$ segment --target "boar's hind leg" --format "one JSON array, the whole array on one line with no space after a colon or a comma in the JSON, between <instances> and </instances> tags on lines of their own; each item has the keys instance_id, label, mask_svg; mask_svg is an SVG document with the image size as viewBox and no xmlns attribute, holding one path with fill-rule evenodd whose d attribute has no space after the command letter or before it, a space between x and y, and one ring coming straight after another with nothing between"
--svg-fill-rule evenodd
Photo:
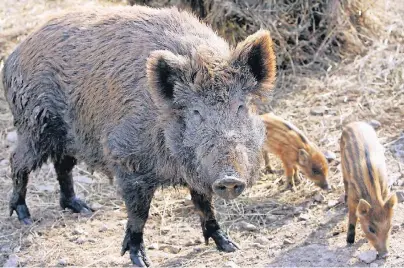
<instances>
[{"instance_id":1,"label":"boar's hind leg","mask_svg":"<svg viewBox=\"0 0 404 268\"><path fill-rule=\"evenodd\" d=\"M131 262L134 264L141 267L150 266L151 263L145 251L143 236L143 232L148 216L151 202L156 188L159 185L152 175L129 174L125 172L116 172L117 180L122 191L122 193L126 206L128 215L128 219L125 236L123 241L121 255L123 255L129 250Z\"/></svg>"},{"instance_id":2,"label":"boar's hind leg","mask_svg":"<svg viewBox=\"0 0 404 268\"><path fill-rule=\"evenodd\" d=\"M35 154L36 150L32 149L32 144L29 140L22 136L22 138L20 135L17 146L10 158L10 163L12 175L13 183L13 192L9 203L10 209L10 217L15 210L19 220L19 221L24 224L28 225L32 223L29 210L26 204L26 196L29 173L37 168L41 166L44 161L40 154Z\"/></svg>"},{"instance_id":3,"label":"boar's hind leg","mask_svg":"<svg viewBox=\"0 0 404 268\"><path fill-rule=\"evenodd\" d=\"M225 233L221 230L219 225L215 218L214 210L212 204L212 197L210 196L202 195L192 190L191 189L191 194L192 200L196 209L200 215L201 224L203 233L205 239L205 243L208 244L209 237L215 241L217 247L220 251L229 252L233 252L240 248L233 242L229 238Z\"/></svg>"},{"instance_id":4,"label":"boar's hind leg","mask_svg":"<svg viewBox=\"0 0 404 268\"><path fill-rule=\"evenodd\" d=\"M72 210L73 212L78 213L83 212L87 213L92 211L92 209L88 207L86 203L76 197L74 189L73 177L72 176L72 171L77 162L75 158L70 156L62 156L64 157L54 160L54 165L60 187L60 205L63 209L68 208Z\"/></svg>"}]
</instances>

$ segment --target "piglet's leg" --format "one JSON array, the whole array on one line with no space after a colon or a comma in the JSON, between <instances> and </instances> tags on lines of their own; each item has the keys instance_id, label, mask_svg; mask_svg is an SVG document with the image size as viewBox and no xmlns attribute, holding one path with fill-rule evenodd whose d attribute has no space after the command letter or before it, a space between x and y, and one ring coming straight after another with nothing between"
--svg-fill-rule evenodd
<instances>
[{"instance_id":1,"label":"piglet's leg","mask_svg":"<svg viewBox=\"0 0 404 268\"><path fill-rule=\"evenodd\" d=\"M293 190L295 186L294 177L294 170L295 170L293 165L288 164L287 162L282 160L285 171L285 175L287 180L285 188L285 190Z\"/></svg>"},{"instance_id":2,"label":"piglet's leg","mask_svg":"<svg viewBox=\"0 0 404 268\"><path fill-rule=\"evenodd\" d=\"M201 195L193 190L190 190L193 203L200 216L201 223L203 234L205 239L205 243L208 244L209 238L212 238L215 242L217 247L220 251L229 252L233 252L239 249L238 245L231 241L229 237L222 231L215 217L214 210L212 203L212 196Z\"/></svg>"},{"instance_id":3,"label":"piglet's leg","mask_svg":"<svg viewBox=\"0 0 404 268\"><path fill-rule=\"evenodd\" d=\"M349 209L348 216L349 216L348 223L347 239L347 243L350 244L354 243L355 239L355 232L357 220L356 212L357 204L355 201L350 198L349 199L349 194L348 197L348 211Z\"/></svg>"},{"instance_id":4,"label":"piglet's leg","mask_svg":"<svg viewBox=\"0 0 404 268\"><path fill-rule=\"evenodd\" d=\"M157 182L154 177L148 174L133 174L122 172L117 172L117 180L122 190L122 194L126 205L128 215L128 219L125 236L123 241L121 255L123 255L129 250L131 260L134 265L142 267L150 266L151 263L146 253L143 238L143 231L148 217L150 206L157 185Z\"/></svg>"}]
</instances>

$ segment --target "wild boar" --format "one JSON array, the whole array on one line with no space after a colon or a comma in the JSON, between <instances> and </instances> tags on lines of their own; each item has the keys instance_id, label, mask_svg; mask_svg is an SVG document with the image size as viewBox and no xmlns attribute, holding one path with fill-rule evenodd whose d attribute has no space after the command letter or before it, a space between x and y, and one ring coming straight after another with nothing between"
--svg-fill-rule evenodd
<instances>
[{"instance_id":1,"label":"wild boar","mask_svg":"<svg viewBox=\"0 0 404 268\"><path fill-rule=\"evenodd\" d=\"M327 159L324 155L313 142L309 141L307 137L295 126L291 123L271 113L260 115L266 127L266 139L264 146L263 154L265 162L265 168L267 172L272 173L273 171L269 159L269 153L276 155L282 161L287 180L286 189L294 188L295 184L299 181L299 170L319 187L326 190L330 189L327 179L329 169L327 164L332 159Z\"/></svg>"},{"instance_id":2,"label":"wild boar","mask_svg":"<svg viewBox=\"0 0 404 268\"><path fill-rule=\"evenodd\" d=\"M394 208L397 202L397 197L395 193L390 194L387 184L387 173L384 155L384 149L378 140L377 135L373 128L368 124L364 122L354 122L345 126L343 130L340 142L341 154L341 161L345 191L345 199L348 204L349 215L347 238L347 243L352 244L355 239L355 230L358 217L362 228L367 239L378 252L380 257L386 257L388 254L388 244Z\"/></svg>"},{"instance_id":3,"label":"wild boar","mask_svg":"<svg viewBox=\"0 0 404 268\"><path fill-rule=\"evenodd\" d=\"M54 18L29 36L18 46L5 62L3 78L6 97L13 115L19 143L11 156L13 194L10 203L10 212L16 211L19 221L30 224L30 214L25 200L29 173L38 168L49 158L53 161L61 190L60 205L78 212L91 209L84 202L76 197L73 185L72 170L78 161L117 180L127 208L128 221L121 254L129 250L132 263L142 266L151 264L145 252L143 233L153 195L158 186L183 185L190 189L193 202L200 215L203 234L206 240L212 238L220 251L233 252L238 248L221 229L216 219L212 202L213 194L225 199L236 198L257 179L262 161L261 149L265 138L265 128L259 116L252 108L256 99L267 96L275 81L276 64L272 40L268 31L260 29L233 48L209 27L190 14L175 8L153 9L142 5L74 11Z\"/></svg>"}]
</instances>

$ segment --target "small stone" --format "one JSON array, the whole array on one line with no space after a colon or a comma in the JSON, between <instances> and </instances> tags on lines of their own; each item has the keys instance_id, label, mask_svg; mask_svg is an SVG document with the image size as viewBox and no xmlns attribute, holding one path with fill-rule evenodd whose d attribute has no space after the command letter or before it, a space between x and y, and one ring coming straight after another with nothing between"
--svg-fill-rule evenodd
<instances>
[{"instance_id":1,"label":"small stone","mask_svg":"<svg viewBox=\"0 0 404 268\"><path fill-rule=\"evenodd\" d=\"M100 227L99 232L106 232L108 230L108 226L104 224Z\"/></svg>"},{"instance_id":2,"label":"small stone","mask_svg":"<svg viewBox=\"0 0 404 268\"><path fill-rule=\"evenodd\" d=\"M153 250L158 250L159 248L159 247L158 243L153 243L149 245L148 248L148 249Z\"/></svg>"},{"instance_id":3,"label":"small stone","mask_svg":"<svg viewBox=\"0 0 404 268\"><path fill-rule=\"evenodd\" d=\"M192 203L192 199L191 195L187 195L185 198L184 203L187 205L191 205Z\"/></svg>"},{"instance_id":4,"label":"small stone","mask_svg":"<svg viewBox=\"0 0 404 268\"><path fill-rule=\"evenodd\" d=\"M256 247L254 248L264 249L265 247L265 245L258 243L253 243L252 246Z\"/></svg>"},{"instance_id":5,"label":"small stone","mask_svg":"<svg viewBox=\"0 0 404 268\"><path fill-rule=\"evenodd\" d=\"M72 233L73 235L77 235L84 234L84 230L78 227L79 228L75 228Z\"/></svg>"},{"instance_id":6,"label":"small stone","mask_svg":"<svg viewBox=\"0 0 404 268\"><path fill-rule=\"evenodd\" d=\"M283 244L286 245L291 245L295 243L291 240L289 239L284 239Z\"/></svg>"},{"instance_id":7,"label":"small stone","mask_svg":"<svg viewBox=\"0 0 404 268\"><path fill-rule=\"evenodd\" d=\"M341 195L340 196L338 200L339 203L344 204L345 202L345 193Z\"/></svg>"},{"instance_id":8,"label":"small stone","mask_svg":"<svg viewBox=\"0 0 404 268\"><path fill-rule=\"evenodd\" d=\"M395 183L395 185L400 186L404 186L404 180L399 179L399 181L398 179Z\"/></svg>"},{"instance_id":9,"label":"small stone","mask_svg":"<svg viewBox=\"0 0 404 268\"><path fill-rule=\"evenodd\" d=\"M185 246L190 247L188 246L193 246L194 245L194 241L191 240L187 242L186 241Z\"/></svg>"},{"instance_id":10,"label":"small stone","mask_svg":"<svg viewBox=\"0 0 404 268\"><path fill-rule=\"evenodd\" d=\"M243 221L242 221L238 223L238 226L240 230L245 231L256 231L258 228L254 225L250 223Z\"/></svg>"},{"instance_id":11,"label":"small stone","mask_svg":"<svg viewBox=\"0 0 404 268\"><path fill-rule=\"evenodd\" d=\"M21 247L19 246L18 246L14 248L13 251L15 253L19 253L21 251Z\"/></svg>"},{"instance_id":12,"label":"small stone","mask_svg":"<svg viewBox=\"0 0 404 268\"><path fill-rule=\"evenodd\" d=\"M28 246L33 244L34 240L33 235L31 234L29 234L25 239L26 246L27 244Z\"/></svg>"},{"instance_id":13,"label":"small stone","mask_svg":"<svg viewBox=\"0 0 404 268\"><path fill-rule=\"evenodd\" d=\"M62 258L63 259L59 259L58 264L58 265L63 266L67 266L68 262L66 259Z\"/></svg>"},{"instance_id":14,"label":"small stone","mask_svg":"<svg viewBox=\"0 0 404 268\"><path fill-rule=\"evenodd\" d=\"M315 201L320 203L325 200L325 197L320 193L318 193L313 197Z\"/></svg>"},{"instance_id":15,"label":"small stone","mask_svg":"<svg viewBox=\"0 0 404 268\"><path fill-rule=\"evenodd\" d=\"M366 251L361 253L358 255L358 259L363 262L369 264L376 260L377 256L377 252L373 250L369 250L371 251Z\"/></svg>"},{"instance_id":16,"label":"small stone","mask_svg":"<svg viewBox=\"0 0 404 268\"><path fill-rule=\"evenodd\" d=\"M310 114L314 116L320 116L324 115L327 110L328 110L327 107L323 106L317 106L319 107L314 107L310 110Z\"/></svg>"},{"instance_id":17,"label":"small stone","mask_svg":"<svg viewBox=\"0 0 404 268\"><path fill-rule=\"evenodd\" d=\"M327 203L328 208L331 208L335 206L339 203L338 200L332 200L328 201L328 205Z\"/></svg>"},{"instance_id":18,"label":"small stone","mask_svg":"<svg viewBox=\"0 0 404 268\"><path fill-rule=\"evenodd\" d=\"M325 153L324 151L324 155L327 160L330 161L336 160L336 154L334 152L330 151L326 151Z\"/></svg>"},{"instance_id":19,"label":"small stone","mask_svg":"<svg viewBox=\"0 0 404 268\"><path fill-rule=\"evenodd\" d=\"M9 164L9 160L8 159L4 159L0 161L0 166L8 166Z\"/></svg>"},{"instance_id":20,"label":"small stone","mask_svg":"<svg viewBox=\"0 0 404 268\"><path fill-rule=\"evenodd\" d=\"M3 267L18 267L18 263L19 259L15 254L13 254L9 256L7 260L4 264Z\"/></svg>"},{"instance_id":21,"label":"small stone","mask_svg":"<svg viewBox=\"0 0 404 268\"><path fill-rule=\"evenodd\" d=\"M181 248L176 246L168 245L164 245L160 247L160 249L166 252L174 254L178 254L181 250Z\"/></svg>"},{"instance_id":22,"label":"small stone","mask_svg":"<svg viewBox=\"0 0 404 268\"><path fill-rule=\"evenodd\" d=\"M328 109L328 114L331 115L335 116L339 113L338 112L337 110L330 109L329 111Z\"/></svg>"},{"instance_id":23,"label":"small stone","mask_svg":"<svg viewBox=\"0 0 404 268\"><path fill-rule=\"evenodd\" d=\"M9 132L6 137L7 141L11 143L13 143L17 142L18 138L17 132L15 131L11 131L13 132Z\"/></svg>"},{"instance_id":24,"label":"small stone","mask_svg":"<svg viewBox=\"0 0 404 268\"><path fill-rule=\"evenodd\" d=\"M170 230L167 228L162 228L160 231L161 234L164 235L168 234Z\"/></svg>"},{"instance_id":25,"label":"small stone","mask_svg":"<svg viewBox=\"0 0 404 268\"><path fill-rule=\"evenodd\" d=\"M95 209L93 210L98 210L104 207L102 206L104 205L99 204L98 202L94 202L93 204L92 202L91 208Z\"/></svg>"},{"instance_id":26,"label":"small stone","mask_svg":"<svg viewBox=\"0 0 404 268\"><path fill-rule=\"evenodd\" d=\"M255 239L255 242L260 244L263 245L269 244L270 240L265 237L259 237Z\"/></svg>"},{"instance_id":27,"label":"small stone","mask_svg":"<svg viewBox=\"0 0 404 268\"><path fill-rule=\"evenodd\" d=\"M86 176L77 176L76 178L75 176L75 181L78 182L89 184L93 183L93 180L90 178Z\"/></svg>"},{"instance_id":28,"label":"small stone","mask_svg":"<svg viewBox=\"0 0 404 268\"><path fill-rule=\"evenodd\" d=\"M83 237L79 237L76 241L77 244L84 244L87 240Z\"/></svg>"},{"instance_id":29,"label":"small stone","mask_svg":"<svg viewBox=\"0 0 404 268\"><path fill-rule=\"evenodd\" d=\"M239 267L237 264L232 261L227 261L229 262L224 263L224 266L222 267L227 268L235 268Z\"/></svg>"},{"instance_id":30,"label":"small stone","mask_svg":"<svg viewBox=\"0 0 404 268\"><path fill-rule=\"evenodd\" d=\"M298 219L301 221L306 221L310 219L310 216L307 214L301 214Z\"/></svg>"},{"instance_id":31,"label":"small stone","mask_svg":"<svg viewBox=\"0 0 404 268\"><path fill-rule=\"evenodd\" d=\"M391 231L392 234L399 232L400 228L400 225L396 224L392 226Z\"/></svg>"},{"instance_id":32,"label":"small stone","mask_svg":"<svg viewBox=\"0 0 404 268\"><path fill-rule=\"evenodd\" d=\"M91 238L87 240L89 241L87 242L92 243L96 243L96 240Z\"/></svg>"},{"instance_id":33,"label":"small stone","mask_svg":"<svg viewBox=\"0 0 404 268\"><path fill-rule=\"evenodd\" d=\"M400 190L398 190L397 192L396 190L397 199L399 203L403 203L404 201L404 191Z\"/></svg>"},{"instance_id":34,"label":"small stone","mask_svg":"<svg viewBox=\"0 0 404 268\"><path fill-rule=\"evenodd\" d=\"M380 128L381 127L381 123L378 121L373 119L369 121L368 124L369 124L376 130Z\"/></svg>"},{"instance_id":35,"label":"small stone","mask_svg":"<svg viewBox=\"0 0 404 268\"><path fill-rule=\"evenodd\" d=\"M196 245L202 244L203 242L201 238L196 238L194 242Z\"/></svg>"}]
</instances>

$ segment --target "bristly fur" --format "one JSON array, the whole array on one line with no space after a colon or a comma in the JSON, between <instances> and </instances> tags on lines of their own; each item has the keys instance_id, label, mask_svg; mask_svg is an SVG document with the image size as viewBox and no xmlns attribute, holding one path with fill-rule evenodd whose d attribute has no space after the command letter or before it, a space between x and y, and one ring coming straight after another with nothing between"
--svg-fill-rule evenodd
<instances>
[{"instance_id":1,"label":"bristly fur","mask_svg":"<svg viewBox=\"0 0 404 268\"><path fill-rule=\"evenodd\" d=\"M328 162L324 155L313 142L310 142L308 138L295 126L291 123L271 113L260 115L266 127L266 134L267 136L264 147L264 156L266 160L266 166L270 169L269 158L265 155L268 153L272 153L281 159L289 185L293 187L294 180L297 176L298 169L300 170L319 187L327 187L328 167ZM306 157L303 162L302 157ZM314 168L316 172L312 172Z\"/></svg>"},{"instance_id":2,"label":"bristly fur","mask_svg":"<svg viewBox=\"0 0 404 268\"><path fill-rule=\"evenodd\" d=\"M358 216L359 217L362 229L370 243L374 246L379 253L383 254L387 253L388 247L388 238L389 238L394 205L398 202L395 194L390 194L387 184L387 173L384 155L384 149L378 140L376 133L370 125L364 122L354 122L345 126L343 130L340 143L341 151L341 161L345 191L345 196L348 203L349 213L349 230L347 238L348 243L353 243L355 236L355 228Z\"/></svg>"},{"instance_id":3,"label":"bristly fur","mask_svg":"<svg viewBox=\"0 0 404 268\"><path fill-rule=\"evenodd\" d=\"M54 162L63 197L61 204L79 212L87 206L75 197L71 170L77 161L83 161L92 169L116 177L126 204L129 218L122 253L130 249L133 263L148 263L143 246L143 230L154 191L160 185L185 185L189 187L196 207L200 209L204 236L213 238L219 248L231 251L237 249L221 230L215 219L212 204L213 184L230 176L244 185L251 186L257 178L262 160L260 152L265 136L265 128L254 108L252 98L268 93L275 79L275 57L269 32L261 31L247 39L234 50L209 27L187 12L174 8L162 9L134 6L83 10L55 17L23 41L5 62L3 77L6 98L10 106L19 137L18 145L11 158L14 184L13 198L10 204L11 212L16 211L20 220L28 221L30 216L24 200L29 172L39 167L50 157Z\"/></svg>"}]
</instances>

